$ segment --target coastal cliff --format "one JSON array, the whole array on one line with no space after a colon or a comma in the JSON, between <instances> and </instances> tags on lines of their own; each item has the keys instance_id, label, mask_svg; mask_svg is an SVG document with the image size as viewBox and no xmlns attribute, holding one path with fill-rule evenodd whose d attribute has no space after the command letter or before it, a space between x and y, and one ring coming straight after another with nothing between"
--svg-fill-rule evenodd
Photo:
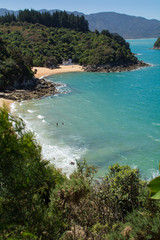
<instances>
[{"instance_id":1,"label":"coastal cliff","mask_svg":"<svg viewBox=\"0 0 160 240\"><path fill-rule=\"evenodd\" d=\"M160 38L158 38L154 44L153 49L160 49Z\"/></svg>"}]
</instances>

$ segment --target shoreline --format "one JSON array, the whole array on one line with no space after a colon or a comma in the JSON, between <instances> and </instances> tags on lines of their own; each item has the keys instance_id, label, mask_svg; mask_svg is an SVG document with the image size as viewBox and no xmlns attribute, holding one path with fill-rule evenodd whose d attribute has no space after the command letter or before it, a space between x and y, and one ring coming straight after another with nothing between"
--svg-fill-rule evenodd
<instances>
[{"instance_id":1,"label":"shoreline","mask_svg":"<svg viewBox=\"0 0 160 240\"><path fill-rule=\"evenodd\" d=\"M15 102L12 100L7 99L3 98L0 98L0 108L3 108L5 106L9 112L10 110L11 112L11 104Z\"/></svg>"},{"instance_id":2,"label":"shoreline","mask_svg":"<svg viewBox=\"0 0 160 240\"><path fill-rule=\"evenodd\" d=\"M37 73L33 76L38 79L42 79L43 77L52 75L57 74L72 72L82 72L84 71L82 67L83 66L77 65L69 65L63 66L65 65L60 65L60 67L55 69L51 69L43 67L33 67L32 69L34 72L37 68ZM28 100L35 97L34 96L33 94L31 97L26 97L26 99L16 99L14 97L6 96L10 94L3 94L2 93L2 97L0 97L0 107L4 108L2 107L5 105L10 112L11 108L11 104L15 102L14 101L18 100L19 101L24 100ZM51 90L49 95L52 94L53 94L53 90L55 91L55 86L54 86L54 90L52 85L51 87L50 85L49 89ZM20 94L20 91L21 91L22 95L25 91L27 92L27 90L21 90L17 92ZM44 96L46 95L47 96L46 92L44 95ZM21 96L19 97L21 98ZM42 97L41 95L40 97ZM51 88L52 87L52 90Z\"/></svg>"},{"instance_id":3,"label":"shoreline","mask_svg":"<svg viewBox=\"0 0 160 240\"><path fill-rule=\"evenodd\" d=\"M34 75L36 78L40 78L56 74L66 73L73 72L84 72L84 71L83 67L77 64L78 65L75 64L71 65L60 65L59 68L51 69L44 67L33 67L32 69L33 71L37 70L36 74Z\"/></svg>"},{"instance_id":4,"label":"shoreline","mask_svg":"<svg viewBox=\"0 0 160 240\"><path fill-rule=\"evenodd\" d=\"M115 72L130 71L138 69L142 67L151 66L141 61L140 61L136 64L130 64L118 66L116 65L105 65L97 67L96 65L89 65L85 67L83 67L77 64L67 65L60 65L59 68L51 69L44 67L34 67L31 69L35 72L34 77L34 78L30 80L30 84L27 86L23 87L20 89L9 90L2 92L0 92L0 104L1 108L5 104L10 112L11 108L10 104L14 102L14 101L18 101L36 99L41 99L39 98L50 96L55 94L58 93L56 88L57 84L45 80L44 77L47 76L58 74L76 72L103 72L107 73L111 72Z\"/></svg>"}]
</instances>

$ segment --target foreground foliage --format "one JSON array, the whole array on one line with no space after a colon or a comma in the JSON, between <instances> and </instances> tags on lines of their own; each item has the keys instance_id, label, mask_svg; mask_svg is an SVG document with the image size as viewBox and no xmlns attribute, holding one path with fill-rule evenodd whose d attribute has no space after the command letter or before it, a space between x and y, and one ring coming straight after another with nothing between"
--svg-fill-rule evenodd
<instances>
[{"instance_id":1,"label":"foreground foliage","mask_svg":"<svg viewBox=\"0 0 160 240\"><path fill-rule=\"evenodd\" d=\"M148 197L149 193L146 183L140 179L139 171L128 166L121 166L117 164L109 168L108 172L104 178L100 180L94 180L96 169L87 165L85 161L77 164L77 170L68 178L42 158L41 153L41 148L37 143L34 137L34 134L29 131L25 131L25 127L22 120L13 116L6 111L1 109L0 112L0 217L0 239L27 239L64 240L71 239L76 240L85 239L96 240L107 239L111 240L124 239L160 239L160 205L158 201L154 201Z\"/></svg>"}]
</instances>

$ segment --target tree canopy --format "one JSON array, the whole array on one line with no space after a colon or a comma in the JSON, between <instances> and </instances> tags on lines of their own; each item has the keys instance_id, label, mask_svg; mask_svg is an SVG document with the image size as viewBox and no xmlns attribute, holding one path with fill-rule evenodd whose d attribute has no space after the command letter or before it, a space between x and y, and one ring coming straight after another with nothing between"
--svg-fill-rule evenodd
<instances>
[{"instance_id":1,"label":"tree canopy","mask_svg":"<svg viewBox=\"0 0 160 240\"><path fill-rule=\"evenodd\" d=\"M85 16L76 16L73 14L69 14L65 11L59 11L53 12L53 14L48 13L50 12L46 12L40 13L39 11L24 9L26 10L20 11L17 17L13 14L9 14L9 13L4 16L0 16L0 23L4 24L5 23L18 22L16 21L32 23L33 24L38 23L44 25L48 27L55 27L62 28L60 27L71 29L73 29L77 31L85 32L89 31L88 25L88 21L83 17Z\"/></svg>"},{"instance_id":2,"label":"tree canopy","mask_svg":"<svg viewBox=\"0 0 160 240\"><path fill-rule=\"evenodd\" d=\"M25 61L21 53L18 48L12 48L1 39L3 38L0 38L0 90L3 90L10 86L14 86L14 85L22 83L32 78L33 76L33 72L32 72L30 67L29 66Z\"/></svg>"},{"instance_id":3,"label":"tree canopy","mask_svg":"<svg viewBox=\"0 0 160 240\"><path fill-rule=\"evenodd\" d=\"M88 32L84 33L64 28L47 27L43 25L38 24L24 23L16 23L12 23L8 25L5 24L0 26L0 35L10 48L14 49L18 48L18 50L22 52L23 57L26 61L26 63L31 64L35 66L46 66L48 61L54 58L54 62L61 64L63 60L67 60L72 57L73 63L78 63L84 65L94 64L98 66L101 65L110 64L121 65L129 63L133 63L137 62L137 58L133 55L129 47L129 44L121 37L117 34L112 34L107 31L102 31L102 33L92 32Z\"/></svg>"}]
</instances>

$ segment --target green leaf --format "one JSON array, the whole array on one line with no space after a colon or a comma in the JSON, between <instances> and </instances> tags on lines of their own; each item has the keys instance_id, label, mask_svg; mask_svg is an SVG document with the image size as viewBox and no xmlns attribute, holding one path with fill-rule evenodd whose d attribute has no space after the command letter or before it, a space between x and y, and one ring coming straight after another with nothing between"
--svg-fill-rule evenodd
<instances>
[{"instance_id":1,"label":"green leaf","mask_svg":"<svg viewBox=\"0 0 160 240\"><path fill-rule=\"evenodd\" d=\"M160 191L157 192L150 197L153 199L160 199Z\"/></svg>"},{"instance_id":2,"label":"green leaf","mask_svg":"<svg viewBox=\"0 0 160 240\"><path fill-rule=\"evenodd\" d=\"M151 192L159 192L160 190L160 176L158 177L157 177L149 182L148 187L149 187Z\"/></svg>"}]
</instances>

